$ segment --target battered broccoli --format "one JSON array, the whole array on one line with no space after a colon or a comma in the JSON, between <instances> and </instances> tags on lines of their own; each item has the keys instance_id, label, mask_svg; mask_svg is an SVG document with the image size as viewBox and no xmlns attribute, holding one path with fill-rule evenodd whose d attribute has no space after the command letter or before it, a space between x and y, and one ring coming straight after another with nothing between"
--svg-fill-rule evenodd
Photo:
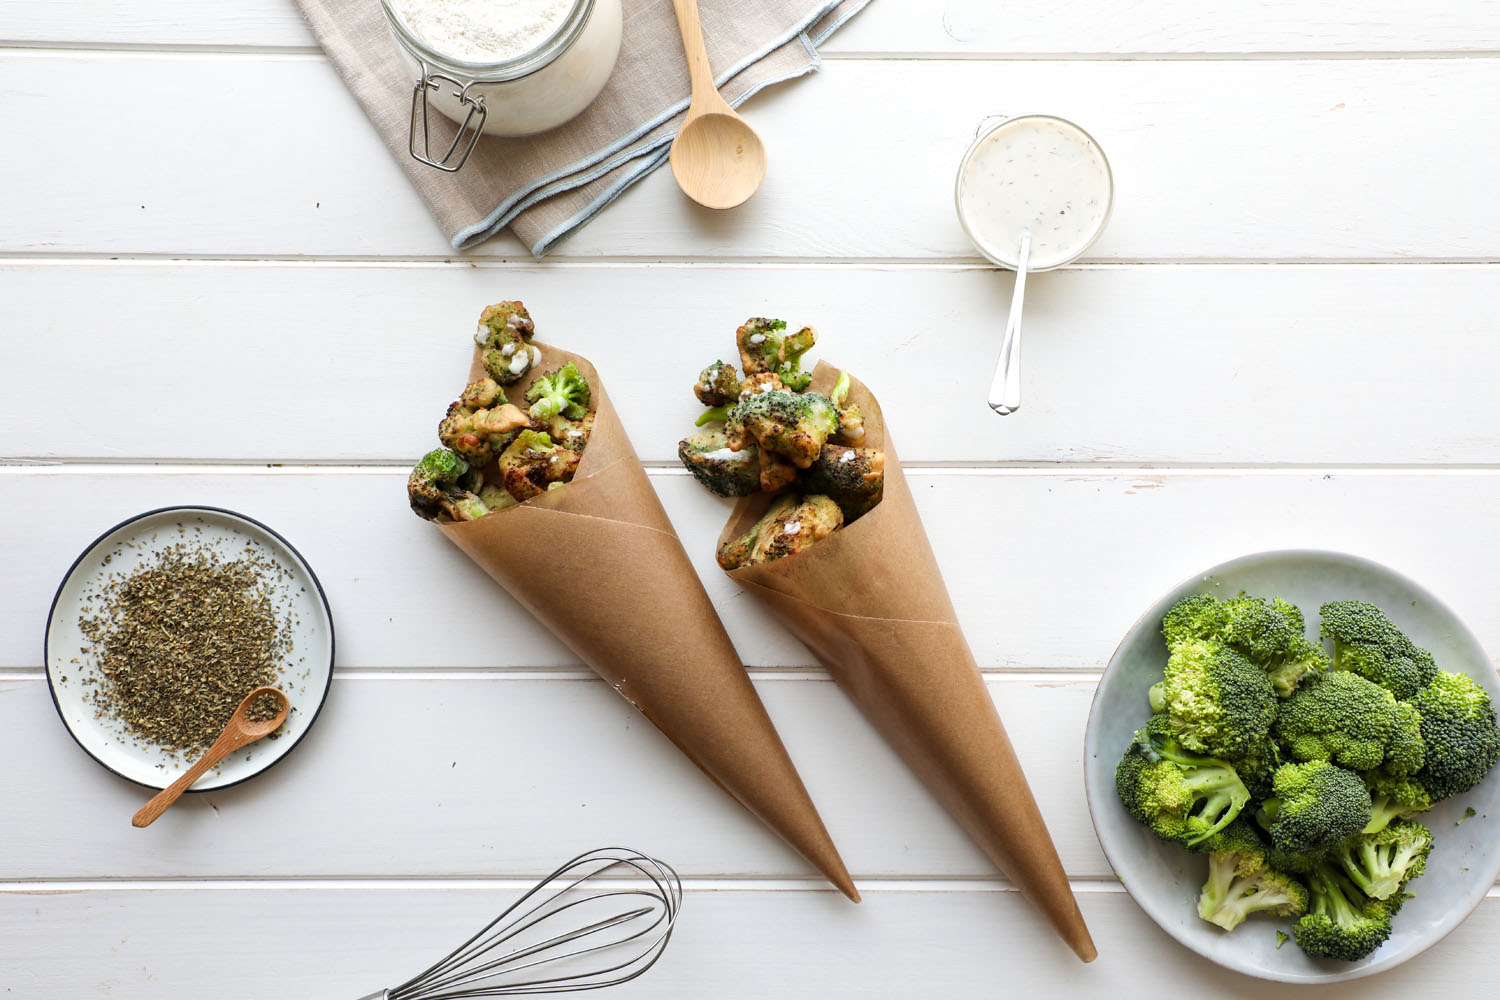
<instances>
[{"instance_id":1,"label":"battered broccoli","mask_svg":"<svg viewBox=\"0 0 1500 1000\"><path fill-rule=\"evenodd\" d=\"M1165 671L1163 701L1183 747L1215 757L1233 759L1244 755L1263 743L1275 717L1277 701L1269 679L1261 669L1232 648L1201 640L1182 644L1171 652Z\"/></svg>"},{"instance_id":2,"label":"battered broccoli","mask_svg":"<svg viewBox=\"0 0 1500 1000\"><path fill-rule=\"evenodd\" d=\"M826 496L809 496L800 498L793 495L784 495L778 499L746 535L725 544L718 554L718 562L726 570L773 561L803 551L838 529L843 523L842 514L837 505Z\"/></svg>"},{"instance_id":3,"label":"battered broccoli","mask_svg":"<svg viewBox=\"0 0 1500 1000\"><path fill-rule=\"evenodd\" d=\"M435 520L444 514L456 521L475 520L489 512L489 507L481 497L474 492L480 485L478 473L457 453L444 447L429 452L415 465L408 479L409 504L415 513L428 520Z\"/></svg>"},{"instance_id":4,"label":"battered broccoli","mask_svg":"<svg viewBox=\"0 0 1500 1000\"><path fill-rule=\"evenodd\" d=\"M1500 733L1491 699L1483 688L1466 675L1440 671L1413 699L1412 703L1420 716L1420 732L1427 749L1425 767L1417 774L1435 801L1464 792L1478 785L1500 757Z\"/></svg>"},{"instance_id":5,"label":"battered broccoli","mask_svg":"<svg viewBox=\"0 0 1500 1000\"><path fill-rule=\"evenodd\" d=\"M731 448L742 449L751 444L783 457L801 470L810 467L817 458L824 444L839 427L838 411L827 397L814 392L799 393L782 390L772 390L749 395L744 394L728 414L726 428Z\"/></svg>"},{"instance_id":6,"label":"battered broccoli","mask_svg":"<svg viewBox=\"0 0 1500 1000\"><path fill-rule=\"evenodd\" d=\"M518 301L506 301L487 307L481 314L475 340L485 348L481 362L489 376L501 384L509 384L517 381L540 360L540 350L530 344L534 331L534 324L522 303Z\"/></svg>"},{"instance_id":7,"label":"battered broccoli","mask_svg":"<svg viewBox=\"0 0 1500 1000\"><path fill-rule=\"evenodd\" d=\"M1391 775L1383 769L1365 772L1364 778L1372 800L1372 816L1362 832L1367 834L1378 832L1396 819L1410 819L1432 808L1433 800L1425 785L1415 777Z\"/></svg>"},{"instance_id":8,"label":"battered broccoli","mask_svg":"<svg viewBox=\"0 0 1500 1000\"><path fill-rule=\"evenodd\" d=\"M458 399L449 406L447 414L439 424L438 437L445 446L457 452L476 467L484 466L513 439L515 432L529 425L530 419L522 410L504 400L499 386L493 379L485 377L469 384Z\"/></svg>"},{"instance_id":9,"label":"battered broccoli","mask_svg":"<svg viewBox=\"0 0 1500 1000\"><path fill-rule=\"evenodd\" d=\"M701 372L694 387L695 397L707 407L726 407L734 403L740 396L741 388L739 377L734 367L722 361L715 361Z\"/></svg>"},{"instance_id":10,"label":"battered broccoli","mask_svg":"<svg viewBox=\"0 0 1500 1000\"><path fill-rule=\"evenodd\" d=\"M1294 937L1301 949L1310 956L1353 961L1366 957L1388 939L1391 929L1391 910L1386 904L1368 898L1339 871L1324 863L1315 868L1309 876L1310 901L1307 913L1298 920L1294 928Z\"/></svg>"},{"instance_id":11,"label":"battered broccoli","mask_svg":"<svg viewBox=\"0 0 1500 1000\"><path fill-rule=\"evenodd\" d=\"M1200 917L1231 932L1249 916L1258 913L1274 916L1298 916L1306 910L1308 899L1307 890L1294 878L1269 866L1264 845L1252 827L1242 819L1237 819L1210 840L1209 874L1201 892L1198 907Z\"/></svg>"},{"instance_id":12,"label":"battered broccoli","mask_svg":"<svg viewBox=\"0 0 1500 1000\"><path fill-rule=\"evenodd\" d=\"M846 523L850 523L877 505L882 495L884 476L884 453L876 449L847 447L826 443L815 462L799 476L799 488L805 492L830 496L840 507Z\"/></svg>"},{"instance_id":13,"label":"battered broccoli","mask_svg":"<svg viewBox=\"0 0 1500 1000\"><path fill-rule=\"evenodd\" d=\"M554 486L571 480L581 458L580 452L556 446L548 434L526 429L499 456L498 467L505 489L519 501L529 500Z\"/></svg>"},{"instance_id":14,"label":"battered broccoli","mask_svg":"<svg viewBox=\"0 0 1500 1000\"><path fill-rule=\"evenodd\" d=\"M1204 842L1232 823L1249 801L1249 793L1231 763L1191 753L1179 743L1168 717L1159 714L1137 733L1116 768L1117 793L1130 813L1159 837L1192 848Z\"/></svg>"},{"instance_id":15,"label":"battered broccoli","mask_svg":"<svg viewBox=\"0 0 1500 1000\"><path fill-rule=\"evenodd\" d=\"M546 420L560 415L572 420L582 419L589 411L590 389L588 382L571 360L557 369L537 377L527 389L525 399L532 404L529 411L532 420Z\"/></svg>"},{"instance_id":16,"label":"battered broccoli","mask_svg":"<svg viewBox=\"0 0 1500 1000\"><path fill-rule=\"evenodd\" d=\"M1432 680L1437 671L1432 653L1418 647L1376 605L1360 601L1326 602L1321 608L1321 637L1333 639L1333 668L1352 671L1385 688L1400 700L1409 700Z\"/></svg>"},{"instance_id":17,"label":"battered broccoli","mask_svg":"<svg viewBox=\"0 0 1500 1000\"><path fill-rule=\"evenodd\" d=\"M1359 775L1324 761L1284 764L1274 773L1271 797L1263 801L1256 818L1270 835L1274 845L1281 850L1294 853L1306 853L1330 847L1362 830L1371 818L1371 798Z\"/></svg>"},{"instance_id":18,"label":"battered broccoli","mask_svg":"<svg viewBox=\"0 0 1500 1000\"><path fill-rule=\"evenodd\" d=\"M1414 774L1422 765L1424 756L1418 718L1409 706L1397 702L1390 692L1352 672L1332 671L1302 687L1284 702L1272 730L1278 741L1294 758L1301 761L1330 760L1354 770L1371 770L1385 764L1393 774Z\"/></svg>"},{"instance_id":19,"label":"battered broccoli","mask_svg":"<svg viewBox=\"0 0 1500 1000\"><path fill-rule=\"evenodd\" d=\"M1420 822L1398 821L1377 832L1359 835L1338 846L1333 853L1333 857L1351 880L1367 895L1374 899L1383 900L1393 897L1411 880L1421 875L1433 843L1431 831Z\"/></svg>"},{"instance_id":20,"label":"battered broccoli","mask_svg":"<svg viewBox=\"0 0 1500 1000\"><path fill-rule=\"evenodd\" d=\"M730 449L725 432L721 429L692 435L679 442L679 459L698 481L711 492L722 497L736 497L749 495L760 489L760 464L758 460L758 449L752 446L738 451Z\"/></svg>"},{"instance_id":21,"label":"battered broccoli","mask_svg":"<svg viewBox=\"0 0 1500 1000\"><path fill-rule=\"evenodd\" d=\"M811 326L804 326L791 333L786 332L788 328L785 321L762 318L752 318L736 330L736 334L743 370L748 377L761 373L775 373L789 389L799 392L806 389L811 380L811 373L801 370L801 357L815 344L817 333Z\"/></svg>"}]
</instances>

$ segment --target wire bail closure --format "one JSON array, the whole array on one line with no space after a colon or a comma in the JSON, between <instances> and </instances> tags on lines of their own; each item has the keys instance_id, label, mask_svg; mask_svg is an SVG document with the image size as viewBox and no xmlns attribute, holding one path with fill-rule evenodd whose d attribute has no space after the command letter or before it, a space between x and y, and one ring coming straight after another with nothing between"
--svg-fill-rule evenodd
<instances>
[{"instance_id":1,"label":"wire bail closure","mask_svg":"<svg viewBox=\"0 0 1500 1000\"><path fill-rule=\"evenodd\" d=\"M464 165L476 146L487 116L487 108L482 94L471 95L468 90L473 83L465 84L450 76L430 71L423 65L421 75L414 85L409 134L409 153L416 160L434 168L451 173L459 171ZM429 91L437 89L445 83L454 87L453 95L468 109L451 142L441 157L433 158L429 122ZM421 152L417 150L419 122L421 133ZM451 161L458 152L456 163Z\"/></svg>"}]
</instances>

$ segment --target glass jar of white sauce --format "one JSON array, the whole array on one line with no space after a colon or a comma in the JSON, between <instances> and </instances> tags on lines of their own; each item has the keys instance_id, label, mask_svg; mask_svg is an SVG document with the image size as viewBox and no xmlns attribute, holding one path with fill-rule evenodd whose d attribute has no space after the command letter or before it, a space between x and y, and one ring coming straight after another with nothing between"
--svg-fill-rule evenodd
<instances>
[{"instance_id":1,"label":"glass jar of white sauce","mask_svg":"<svg viewBox=\"0 0 1500 1000\"><path fill-rule=\"evenodd\" d=\"M450 173L461 169L482 134L513 137L537 133L559 126L576 116L599 95L612 73L620 48L623 18L620 0L535 0L526 4L532 19L525 30L490 31L473 35L459 33L453 11L463 12L463 0L380 0L391 32L417 77L412 96L409 150L414 159ZM460 126L446 146L432 134L428 108L433 108ZM482 16L484 0L468 0Z\"/></svg>"}]
</instances>

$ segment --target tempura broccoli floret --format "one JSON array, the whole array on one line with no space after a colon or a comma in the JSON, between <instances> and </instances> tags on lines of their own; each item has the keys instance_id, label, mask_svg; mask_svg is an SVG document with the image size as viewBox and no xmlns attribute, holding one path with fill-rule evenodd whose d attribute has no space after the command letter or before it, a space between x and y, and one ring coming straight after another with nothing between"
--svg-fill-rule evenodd
<instances>
[{"instance_id":1,"label":"tempura broccoli floret","mask_svg":"<svg viewBox=\"0 0 1500 1000\"><path fill-rule=\"evenodd\" d=\"M1385 764L1392 773L1413 773L1423 765L1423 747L1416 714L1395 700L1390 692L1349 671L1332 671L1306 684L1283 703L1273 728L1277 741L1298 761L1329 760L1355 770L1371 770Z\"/></svg>"},{"instance_id":2,"label":"tempura broccoli floret","mask_svg":"<svg viewBox=\"0 0 1500 1000\"><path fill-rule=\"evenodd\" d=\"M1420 716L1421 735L1426 747L1426 762L1418 777L1435 800L1462 793L1476 786L1500 758L1500 733L1494 708L1487 691L1466 675L1440 671L1411 701Z\"/></svg>"},{"instance_id":3,"label":"tempura broccoli floret","mask_svg":"<svg viewBox=\"0 0 1500 1000\"><path fill-rule=\"evenodd\" d=\"M408 479L409 502L413 511L425 519L434 520L445 514L456 521L475 520L489 512L489 507L475 491L480 485L478 473L458 454L450 449L440 448L429 452L415 465Z\"/></svg>"},{"instance_id":4,"label":"tempura broccoli floret","mask_svg":"<svg viewBox=\"0 0 1500 1000\"><path fill-rule=\"evenodd\" d=\"M884 479L884 453L877 449L848 447L832 444L824 444L816 461L799 476L800 489L808 493L828 495L841 507L847 525L877 505L882 495Z\"/></svg>"},{"instance_id":5,"label":"tempura broccoli floret","mask_svg":"<svg viewBox=\"0 0 1500 1000\"><path fill-rule=\"evenodd\" d=\"M489 376L501 384L515 383L540 361L541 351L530 343L534 330L534 324L522 303L518 301L506 301L486 307L480 317L475 340L485 348L481 361Z\"/></svg>"},{"instance_id":6,"label":"tempura broccoli floret","mask_svg":"<svg viewBox=\"0 0 1500 1000\"><path fill-rule=\"evenodd\" d=\"M1138 732L1116 768L1117 793L1130 813L1159 837L1192 848L1204 842L1232 823L1249 801L1249 793L1231 763L1190 752L1178 742L1170 719L1159 714Z\"/></svg>"},{"instance_id":7,"label":"tempura broccoli floret","mask_svg":"<svg viewBox=\"0 0 1500 1000\"><path fill-rule=\"evenodd\" d=\"M526 429L498 457L498 467L505 489L518 500L524 501L539 495L548 489L571 479L581 459L580 452L556 446L548 434Z\"/></svg>"},{"instance_id":8,"label":"tempura broccoli floret","mask_svg":"<svg viewBox=\"0 0 1500 1000\"><path fill-rule=\"evenodd\" d=\"M529 413L533 420L546 420L559 415L576 421L587 414L591 394L589 384L571 360L559 368L539 376L528 387L525 398L531 405Z\"/></svg>"},{"instance_id":9,"label":"tempura broccoli floret","mask_svg":"<svg viewBox=\"0 0 1500 1000\"><path fill-rule=\"evenodd\" d=\"M1372 899L1383 900L1393 897L1411 880L1421 875L1433 843L1432 833L1424 824L1399 820L1377 832L1358 835L1335 848L1333 856L1353 883Z\"/></svg>"},{"instance_id":10,"label":"tempura broccoli floret","mask_svg":"<svg viewBox=\"0 0 1500 1000\"><path fill-rule=\"evenodd\" d=\"M1231 759L1244 755L1264 741L1275 717L1277 701L1266 673L1232 648L1209 641L1200 640L1181 644L1172 651L1165 669L1163 701L1183 747L1212 756Z\"/></svg>"},{"instance_id":11,"label":"tempura broccoli floret","mask_svg":"<svg viewBox=\"0 0 1500 1000\"><path fill-rule=\"evenodd\" d=\"M827 496L798 497L788 494L778 498L756 524L742 537L726 543L718 553L719 564L726 570L769 562L804 551L842 526L843 520L839 507Z\"/></svg>"},{"instance_id":12,"label":"tempura broccoli floret","mask_svg":"<svg viewBox=\"0 0 1500 1000\"><path fill-rule=\"evenodd\" d=\"M761 488L758 449L752 446L738 451L730 449L725 432L721 429L693 434L679 442L679 459L698 481L711 492L722 497L737 497L750 495Z\"/></svg>"},{"instance_id":13,"label":"tempura broccoli floret","mask_svg":"<svg viewBox=\"0 0 1500 1000\"><path fill-rule=\"evenodd\" d=\"M741 449L751 444L784 458L801 470L813 465L827 439L838 429L838 411L827 397L815 392L798 393L781 390L773 390L750 395L744 394L728 414L725 430L731 447Z\"/></svg>"},{"instance_id":14,"label":"tempura broccoli floret","mask_svg":"<svg viewBox=\"0 0 1500 1000\"><path fill-rule=\"evenodd\" d=\"M1339 871L1329 864L1323 864L1315 868L1308 877L1310 900L1307 913L1298 920L1294 928L1294 938L1303 951L1311 956L1350 961L1362 959L1379 947L1389 936L1391 929L1391 911L1386 904L1368 898Z\"/></svg>"},{"instance_id":15,"label":"tempura broccoli floret","mask_svg":"<svg viewBox=\"0 0 1500 1000\"><path fill-rule=\"evenodd\" d=\"M752 318L736 330L736 338L744 372L747 377L762 373L774 373L793 391L805 390L811 380L811 373L801 370L801 357L815 344L817 333L811 326L803 326L788 334L786 321L763 318Z\"/></svg>"},{"instance_id":16,"label":"tempura broccoli floret","mask_svg":"<svg viewBox=\"0 0 1500 1000\"><path fill-rule=\"evenodd\" d=\"M703 369L694 387L695 397L707 407L722 407L730 405L739 398L741 390L740 380L734 367L722 361L716 361Z\"/></svg>"},{"instance_id":17,"label":"tempura broccoli floret","mask_svg":"<svg viewBox=\"0 0 1500 1000\"><path fill-rule=\"evenodd\" d=\"M1398 700L1409 700L1432 680L1437 671L1432 653L1418 647L1375 605L1361 601L1326 602L1321 608L1321 637L1333 639L1333 668L1352 671L1389 690Z\"/></svg>"},{"instance_id":18,"label":"tempura broccoli floret","mask_svg":"<svg viewBox=\"0 0 1500 1000\"><path fill-rule=\"evenodd\" d=\"M1371 801L1363 781L1357 774L1324 761L1283 764L1273 776L1272 796L1261 804L1257 819L1270 835L1274 845L1284 851L1302 853L1328 848L1361 831L1371 818Z\"/></svg>"},{"instance_id":19,"label":"tempura broccoli floret","mask_svg":"<svg viewBox=\"0 0 1500 1000\"><path fill-rule=\"evenodd\" d=\"M439 425L438 438L447 447L457 452L475 467L482 467L490 461L495 453L511 441L517 431L528 426L531 421L524 411L504 400L500 387L493 379L485 377L468 384L459 399L450 405L446 415Z\"/></svg>"},{"instance_id":20,"label":"tempura broccoli floret","mask_svg":"<svg viewBox=\"0 0 1500 1000\"><path fill-rule=\"evenodd\" d=\"M1231 932L1250 915L1262 913L1272 916L1297 916L1306 911L1308 892L1294 877L1275 870L1268 864L1265 847L1252 827L1241 817L1210 839L1209 874L1200 894L1198 912L1203 919Z\"/></svg>"},{"instance_id":21,"label":"tempura broccoli floret","mask_svg":"<svg viewBox=\"0 0 1500 1000\"><path fill-rule=\"evenodd\" d=\"M1425 785L1416 777L1391 775L1383 769L1373 771L1365 772L1364 778L1372 800L1372 816L1362 832L1367 834L1378 832L1396 819L1410 819L1432 808L1433 800Z\"/></svg>"}]
</instances>

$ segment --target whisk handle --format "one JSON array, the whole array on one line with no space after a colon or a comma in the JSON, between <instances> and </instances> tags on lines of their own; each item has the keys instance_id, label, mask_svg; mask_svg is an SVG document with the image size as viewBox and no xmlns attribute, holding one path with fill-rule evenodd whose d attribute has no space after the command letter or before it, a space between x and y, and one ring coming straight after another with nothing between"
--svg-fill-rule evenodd
<instances>
[{"instance_id":1,"label":"whisk handle","mask_svg":"<svg viewBox=\"0 0 1500 1000\"><path fill-rule=\"evenodd\" d=\"M364 997L360 998L360 1000L389 1000L389 990L383 989Z\"/></svg>"}]
</instances>

